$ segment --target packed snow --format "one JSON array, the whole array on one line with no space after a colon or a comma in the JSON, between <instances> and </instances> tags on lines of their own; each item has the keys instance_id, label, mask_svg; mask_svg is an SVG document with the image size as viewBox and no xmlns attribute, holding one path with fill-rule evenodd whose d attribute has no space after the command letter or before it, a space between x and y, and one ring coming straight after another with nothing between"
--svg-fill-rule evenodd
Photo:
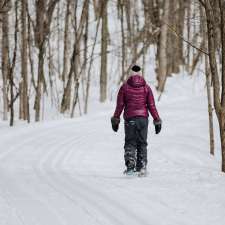
<instances>
[{"instance_id":1,"label":"packed snow","mask_svg":"<svg viewBox=\"0 0 225 225\"><path fill-rule=\"evenodd\" d=\"M148 141L148 167L149 175L143 178L133 177L126 177L123 173L124 168L123 153L123 121L121 121L119 132L115 134L111 129L110 118L114 110L115 102L90 106L90 114L74 119L63 119L27 125L17 123L16 127L10 128L5 122L0 122L0 225L129 225L225 225L225 176L220 171L220 152L218 128L215 119L216 156L212 157L209 153L208 119L206 93L203 74L192 77L179 75L172 78L168 78L166 90L162 97L160 102L156 102L163 124L162 132L158 135L154 135L154 128L150 118Z\"/></svg>"}]
</instances>

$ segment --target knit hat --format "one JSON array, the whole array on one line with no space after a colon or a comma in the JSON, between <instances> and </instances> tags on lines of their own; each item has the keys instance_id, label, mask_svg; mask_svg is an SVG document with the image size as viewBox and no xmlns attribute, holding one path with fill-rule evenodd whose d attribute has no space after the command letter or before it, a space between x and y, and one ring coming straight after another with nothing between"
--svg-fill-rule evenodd
<instances>
[{"instance_id":1,"label":"knit hat","mask_svg":"<svg viewBox=\"0 0 225 225\"><path fill-rule=\"evenodd\" d=\"M131 70L135 72L139 72L141 70L140 66L136 65L132 66Z\"/></svg>"}]
</instances>

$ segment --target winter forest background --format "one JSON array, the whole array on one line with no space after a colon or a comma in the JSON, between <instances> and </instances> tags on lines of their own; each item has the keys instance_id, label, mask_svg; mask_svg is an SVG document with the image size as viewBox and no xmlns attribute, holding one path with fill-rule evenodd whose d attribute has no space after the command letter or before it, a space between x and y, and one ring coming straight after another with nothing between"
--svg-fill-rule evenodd
<instances>
[{"instance_id":1,"label":"winter forest background","mask_svg":"<svg viewBox=\"0 0 225 225\"><path fill-rule=\"evenodd\" d=\"M98 225L102 224L111 225L170 225L224 225L225 183L224 177L225 167L225 0L0 0L0 225L28 225L32 224L47 225ZM159 113L162 120L162 130L159 135L155 135L151 117L149 117L148 154L148 176L143 178L134 177L130 179L122 174L124 169L123 152L124 133L122 119L118 133L112 133L110 119L115 109L117 92L120 86L130 76L130 67L135 64L141 65L143 75L152 88Z\"/></svg>"}]
</instances>

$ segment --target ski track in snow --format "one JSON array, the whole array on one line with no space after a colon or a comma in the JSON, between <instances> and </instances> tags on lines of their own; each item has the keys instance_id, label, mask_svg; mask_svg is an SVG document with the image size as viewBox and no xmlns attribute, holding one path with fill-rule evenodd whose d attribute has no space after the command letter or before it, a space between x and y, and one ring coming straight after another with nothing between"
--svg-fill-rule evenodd
<instances>
[{"instance_id":1,"label":"ski track in snow","mask_svg":"<svg viewBox=\"0 0 225 225\"><path fill-rule=\"evenodd\" d=\"M225 211L225 178L219 171L219 158L214 159L208 155L208 142L206 102L201 100L205 97L201 96L195 99L196 103L189 107L192 102L191 98L181 98L174 106L174 100L160 104L160 112L164 122L162 133L157 136L153 134L153 126L149 124L149 176L144 178L133 177L128 178L121 174L124 168L123 161L123 124L121 123L119 133L115 135L111 130L109 119L113 110L80 119L58 121L31 126L22 127L16 127L12 130L6 129L0 130L0 225L121 225L221 225L225 223L224 215ZM178 91L184 91L178 86ZM220 154L218 148L216 155Z\"/></svg>"}]
</instances>

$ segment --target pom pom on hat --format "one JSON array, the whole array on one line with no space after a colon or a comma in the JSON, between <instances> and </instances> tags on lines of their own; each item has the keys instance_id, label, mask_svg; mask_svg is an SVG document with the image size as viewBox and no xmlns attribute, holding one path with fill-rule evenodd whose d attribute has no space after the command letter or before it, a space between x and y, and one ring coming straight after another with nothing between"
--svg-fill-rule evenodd
<instances>
[{"instance_id":1,"label":"pom pom on hat","mask_svg":"<svg viewBox=\"0 0 225 225\"><path fill-rule=\"evenodd\" d=\"M131 70L135 72L139 72L141 70L140 66L136 65L132 66Z\"/></svg>"}]
</instances>

